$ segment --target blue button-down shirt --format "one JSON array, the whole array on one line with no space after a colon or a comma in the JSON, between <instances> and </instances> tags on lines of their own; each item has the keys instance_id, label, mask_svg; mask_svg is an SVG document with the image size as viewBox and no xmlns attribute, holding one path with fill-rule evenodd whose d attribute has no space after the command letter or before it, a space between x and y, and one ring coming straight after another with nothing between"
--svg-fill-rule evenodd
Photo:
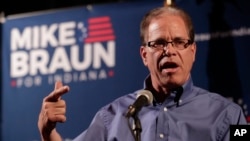
<instances>
[{"instance_id":1,"label":"blue button-down shirt","mask_svg":"<svg viewBox=\"0 0 250 141\"><path fill-rule=\"evenodd\" d=\"M177 94L173 93L162 103L158 103L154 101L151 105L142 108L138 115L142 126L141 141L229 141L229 130L230 124L247 124L245 117L240 106L215 93L210 92L193 85L191 78L183 87L183 92L177 102L175 99ZM131 121L129 123L125 115L129 107L136 99L136 92L129 94L121 97L100 109L96 114L89 127L82 133L73 140L76 141L133 141L135 140L130 129ZM150 77L146 80L150 82Z\"/></svg>"}]
</instances>

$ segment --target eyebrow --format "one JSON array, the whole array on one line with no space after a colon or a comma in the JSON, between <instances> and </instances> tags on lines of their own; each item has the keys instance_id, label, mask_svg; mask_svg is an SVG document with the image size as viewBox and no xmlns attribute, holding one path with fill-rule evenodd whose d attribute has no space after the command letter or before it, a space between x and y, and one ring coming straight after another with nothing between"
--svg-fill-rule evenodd
<instances>
[{"instance_id":1,"label":"eyebrow","mask_svg":"<svg viewBox=\"0 0 250 141\"><path fill-rule=\"evenodd\" d=\"M152 41L169 41L165 39L166 38L161 37L159 38L158 38ZM176 37L171 40L180 40L187 39L189 38Z\"/></svg>"}]
</instances>

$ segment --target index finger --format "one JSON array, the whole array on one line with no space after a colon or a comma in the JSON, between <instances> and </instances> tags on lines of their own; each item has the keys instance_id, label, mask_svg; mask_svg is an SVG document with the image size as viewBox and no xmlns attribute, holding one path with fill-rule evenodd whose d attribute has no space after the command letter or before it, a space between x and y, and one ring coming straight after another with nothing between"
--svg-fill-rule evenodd
<instances>
[{"instance_id":1,"label":"index finger","mask_svg":"<svg viewBox=\"0 0 250 141\"><path fill-rule=\"evenodd\" d=\"M56 81L55 84L54 90L61 88L63 85L64 84L60 81Z\"/></svg>"},{"instance_id":2,"label":"index finger","mask_svg":"<svg viewBox=\"0 0 250 141\"><path fill-rule=\"evenodd\" d=\"M58 81L55 83L55 86L54 91L53 91L45 98L45 102L46 101L54 102L59 100L61 96L68 92L69 90L69 86L63 86L62 82Z\"/></svg>"}]
</instances>

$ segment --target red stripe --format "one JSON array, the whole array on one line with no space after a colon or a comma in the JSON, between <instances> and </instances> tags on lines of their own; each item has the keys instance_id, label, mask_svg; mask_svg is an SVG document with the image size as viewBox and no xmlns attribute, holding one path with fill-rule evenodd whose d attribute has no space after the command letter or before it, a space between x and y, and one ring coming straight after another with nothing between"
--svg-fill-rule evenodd
<instances>
[{"instance_id":1,"label":"red stripe","mask_svg":"<svg viewBox=\"0 0 250 141\"><path fill-rule=\"evenodd\" d=\"M111 29L105 29L105 30L91 31L88 33L88 36L92 36L105 35L109 34L113 35L113 30Z\"/></svg>"},{"instance_id":2,"label":"red stripe","mask_svg":"<svg viewBox=\"0 0 250 141\"><path fill-rule=\"evenodd\" d=\"M12 80L11 82L11 86L14 87L16 87L17 83L16 85L16 80Z\"/></svg>"},{"instance_id":3,"label":"red stripe","mask_svg":"<svg viewBox=\"0 0 250 141\"><path fill-rule=\"evenodd\" d=\"M112 27L111 23L105 23L101 24L95 24L89 25L88 29L90 30L94 30L108 28L112 28Z\"/></svg>"},{"instance_id":4,"label":"red stripe","mask_svg":"<svg viewBox=\"0 0 250 141\"><path fill-rule=\"evenodd\" d=\"M109 22L110 20L111 19L107 16L103 16L105 17L92 18L88 20L89 25L90 24L93 24L103 22Z\"/></svg>"},{"instance_id":5,"label":"red stripe","mask_svg":"<svg viewBox=\"0 0 250 141\"><path fill-rule=\"evenodd\" d=\"M112 35L108 36L94 37L86 38L85 41L86 43L93 42L103 41L114 40L115 38L115 36Z\"/></svg>"},{"instance_id":6,"label":"red stripe","mask_svg":"<svg viewBox=\"0 0 250 141\"><path fill-rule=\"evenodd\" d=\"M246 118L248 123L250 123L250 116L247 116Z\"/></svg>"}]
</instances>

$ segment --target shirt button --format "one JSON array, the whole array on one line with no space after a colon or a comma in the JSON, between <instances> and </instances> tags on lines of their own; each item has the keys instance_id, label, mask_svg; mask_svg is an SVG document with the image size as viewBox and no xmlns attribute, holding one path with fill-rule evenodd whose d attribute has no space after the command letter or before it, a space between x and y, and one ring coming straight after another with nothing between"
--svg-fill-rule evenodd
<instances>
[{"instance_id":1,"label":"shirt button","mask_svg":"<svg viewBox=\"0 0 250 141\"><path fill-rule=\"evenodd\" d=\"M163 134L158 135L161 136L159 137L163 139L164 137L164 135Z\"/></svg>"},{"instance_id":2,"label":"shirt button","mask_svg":"<svg viewBox=\"0 0 250 141\"><path fill-rule=\"evenodd\" d=\"M165 106L164 109L165 112L168 110Z\"/></svg>"}]
</instances>

